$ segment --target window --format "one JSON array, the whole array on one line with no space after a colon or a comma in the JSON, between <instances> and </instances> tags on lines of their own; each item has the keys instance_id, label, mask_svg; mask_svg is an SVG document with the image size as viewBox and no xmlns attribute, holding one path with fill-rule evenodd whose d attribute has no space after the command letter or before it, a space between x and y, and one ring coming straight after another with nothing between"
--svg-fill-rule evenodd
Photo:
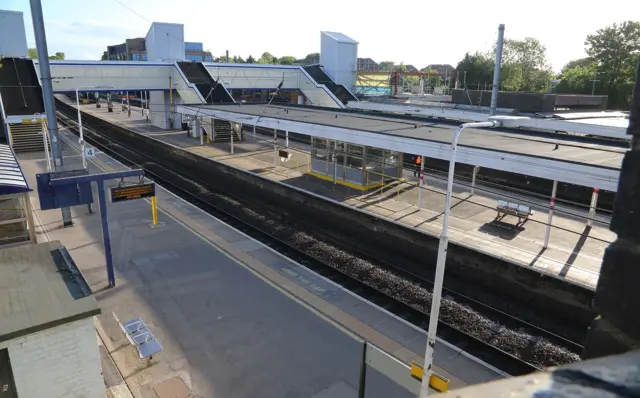
<instances>
[{"instance_id":1,"label":"window","mask_svg":"<svg viewBox=\"0 0 640 398\"><path fill-rule=\"evenodd\" d=\"M147 54L145 53L142 54L142 59L143 61L147 61Z\"/></svg>"},{"instance_id":2,"label":"window","mask_svg":"<svg viewBox=\"0 0 640 398\"><path fill-rule=\"evenodd\" d=\"M212 57L210 55L206 55L205 58L205 62L212 62Z\"/></svg>"},{"instance_id":3,"label":"window","mask_svg":"<svg viewBox=\"0 0 640 398\"><path fill-rule=\"evenodd\" d=\"M135 53L131 54L131 56L132 60L137 61L141 60L140 59L140 54L136 53Z\"/></svg>"}]
</instances>

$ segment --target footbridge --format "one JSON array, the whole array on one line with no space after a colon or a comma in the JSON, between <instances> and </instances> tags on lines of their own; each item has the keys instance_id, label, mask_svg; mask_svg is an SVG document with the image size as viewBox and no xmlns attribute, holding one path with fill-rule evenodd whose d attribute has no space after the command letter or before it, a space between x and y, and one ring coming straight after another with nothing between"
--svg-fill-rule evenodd
<instances>
[{"instance_id":1,"label":"footbridge","mask_svg":"<svg viewBox=\"0 0 640 398\"><path fill-rule=\"evenodd\" d=\"M183 62L109 61L50 61L54 93L64 93L73 92L80 87L102 87L90 91L168 91L170 87L177 91L182 103L203 103L208 93L199 91L197 85L202 82L191 81L184 71ZM200 65L210 79L221 85L227 90L233 89L256 90L275 90L279 85L281 89L300 90L307 100L308 105L337 108L345 108L344 104L323 84L316 82L302 66L239 64L198 63L192 64Z\"/></svg>"}]
</instances>

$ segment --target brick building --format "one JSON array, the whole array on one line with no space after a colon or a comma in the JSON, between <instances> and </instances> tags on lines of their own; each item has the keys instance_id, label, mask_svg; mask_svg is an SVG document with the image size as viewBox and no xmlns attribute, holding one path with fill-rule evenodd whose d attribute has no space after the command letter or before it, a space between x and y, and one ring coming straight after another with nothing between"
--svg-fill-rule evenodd
<instances>
[{"instance_id":1,"label":"brick building","mask_svg":"<svg viewBox=\"0 0 640 398\"><path fill-rule=\"evenodd\" d=\"M0 249L0 397L5 398L38 398L42 397L89 398L105 398L105 389L93 318L100 310L83 278L75 276L73 272L62 272L64 259L57 250L62 247L58 241Z\"/></svg>"}]
</instances>

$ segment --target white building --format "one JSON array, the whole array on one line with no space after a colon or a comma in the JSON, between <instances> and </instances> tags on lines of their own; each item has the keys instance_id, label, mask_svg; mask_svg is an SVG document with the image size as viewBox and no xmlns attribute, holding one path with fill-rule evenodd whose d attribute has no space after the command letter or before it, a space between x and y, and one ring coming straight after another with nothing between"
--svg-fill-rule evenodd
<instances>
[{"instance_id":1,"label":"white building","mask_svg":"<svg viewBox=\"0 0 640 398\"><path fill-rule=\"evenodd\" d=\"M0 10L0 38L11 38L8 40L0 40L0 56L9 57L27 57L28 51L25 28L23 17L23 12L15 11Z\"/></svg>"},{"instance_id":2,"label":"white building","mask_svg":"<svg viewBox=\"0 0 640 398\"><path fill-rule=\"evenodd\" d=\"M69 272L59 272L62 257L56 258L57 249L63 246L58 241L32 245L24 245L0 250L0 396L4 398L105 398L105 387L101 371L101 365L93 319L100 311L95 298L91 296L83 278L73 278Z\"/></svg>"}]
</instances>

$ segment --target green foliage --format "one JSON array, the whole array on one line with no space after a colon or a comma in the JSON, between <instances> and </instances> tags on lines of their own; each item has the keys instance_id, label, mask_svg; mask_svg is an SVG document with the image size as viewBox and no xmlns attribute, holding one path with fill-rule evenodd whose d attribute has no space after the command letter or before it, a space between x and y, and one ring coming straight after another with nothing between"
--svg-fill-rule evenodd
<instances>
[{"instance_id":1,"label":"green foliage","mask_svg":"<svg viewBox=\"0 0 640 398\"><path fill-rule=\"evenodd\" d=\"M101 60L108 60L108 52L106 51L104 51L102 55Z\"/></svg>"},{"instance_id":2,"label":"green foliage","mask_svg":"<svg viewBox=\"0 0 640 398\"><path fill-rule=\"evenodd\" d=\"M588 57L584 58L582 58L570 61L562 68L561 74L563 74L568 70L577 67L585 67L589 66L594 63L594 60Z\"/></svg>"},{"instance_id":3,"label":"green foliage","mask_svg":"<svg viewBox=\"0 0 640 398\"><path fill-rule=\"evenodd\" d=\"M274 57L271 53L265 51L257 62L259 64L277 64L278 62L278 58Z\"/></svg>"},{"instance_id":4,"label":"green foliage","mask_svg":"<svg viewBox=\"0 0 640 398\"><path fill-rule=\"evenodd\" d=\"M462 60L457 65L456 70L459 71L462 84L466 83L467 87L475 87L486 82L491 82L493 79L494 59L489 54L485 54L478 52L471 54L467 52Z\"/></svg>"},{"instance_id":5,"label":"green foliage","mask_svg":"<svg viewBox=\"0 0 640 398\"><path fill-rule=\"evenodd\" d=\"M382 71L392 71L394 70L395 64L393 61L384 61L379 63L379 70Z\"/></svg>"},{"instance_id":6,"label":"green foliage","mask_svg":"<svg viewBox=\"0 0 640 398\"><path fill-rule=\"evenodd\" d=\"M591 63L581 67L580 63L574 63L575 66L567 69L567 67L563 68L562 79L560 83L556 87L556 92L559 93L582 94L591 94L594 88L593 81L596 78L597 68L595 63L591 62ZM603 90L600 89L601 85L596 85L596 95Z\"/></svg>"},{"instance_id":7,"label":"green foliage","mask_svg":"<svg viewBox=\"0 0 640 398\"><path fill-rule=\"evenodd\" d=\"M291 65L295 63L296 63L296 58L292 56L283 56L278 60L279 64L284 65Z\"/></svg>"},{"instance_id":8,"label":"green foliage","mask_svg":"<svg viewBox=\"0 0 640 398\"><path fill-rule=\"evenodd\" d=\"M506 39L504 43L502 68L501 73L502 78L501 81L506 86L513 87L516 91L539 92L546 91L553 76L551 68L546 59L546 48L539 40L529 37L522 40L518 40ZM506 72L504 77L502 72Z\"/></svg>"},{"instance_id":9,"label":"green foliage","mask_svg":"<svg viewBox=\"0 0 640 398\"><path fill-rule=\"evenodd\" d=\"M56 52L55 55L48 56L50 60L64 60L65 58L65 53L61 52ZM38 55L37 50L36 48L28 48L28 54L29 58L34 59L38 59Z\"/></svg>"},{"instance_id":10,"label":"green foliage","mask_svg":"<svg viewBox=\"0 0 640 398\"><path fill-rule=\"evenodd\" d=\"M256 60L250 55L249 55L246 61L246 63L251 64L257 63L256 62Z\"/></svg>"},{"instance_id":11,"label":"green foliage","mask_svg":"<svg viewBox=\"0 0 640 398\"><path fill-rule=\"evenodd\" d=\"M604 76L600 77L603 90L609 97L609 107L628 109L631 100L629 100L636 69L640 58L640 22L634 21L627 21L620 24L614 24L598 30L595 34L588 35L585 41L586 52L597 64L598 71L606 72Z\"/></svg>"}]
</instances>

